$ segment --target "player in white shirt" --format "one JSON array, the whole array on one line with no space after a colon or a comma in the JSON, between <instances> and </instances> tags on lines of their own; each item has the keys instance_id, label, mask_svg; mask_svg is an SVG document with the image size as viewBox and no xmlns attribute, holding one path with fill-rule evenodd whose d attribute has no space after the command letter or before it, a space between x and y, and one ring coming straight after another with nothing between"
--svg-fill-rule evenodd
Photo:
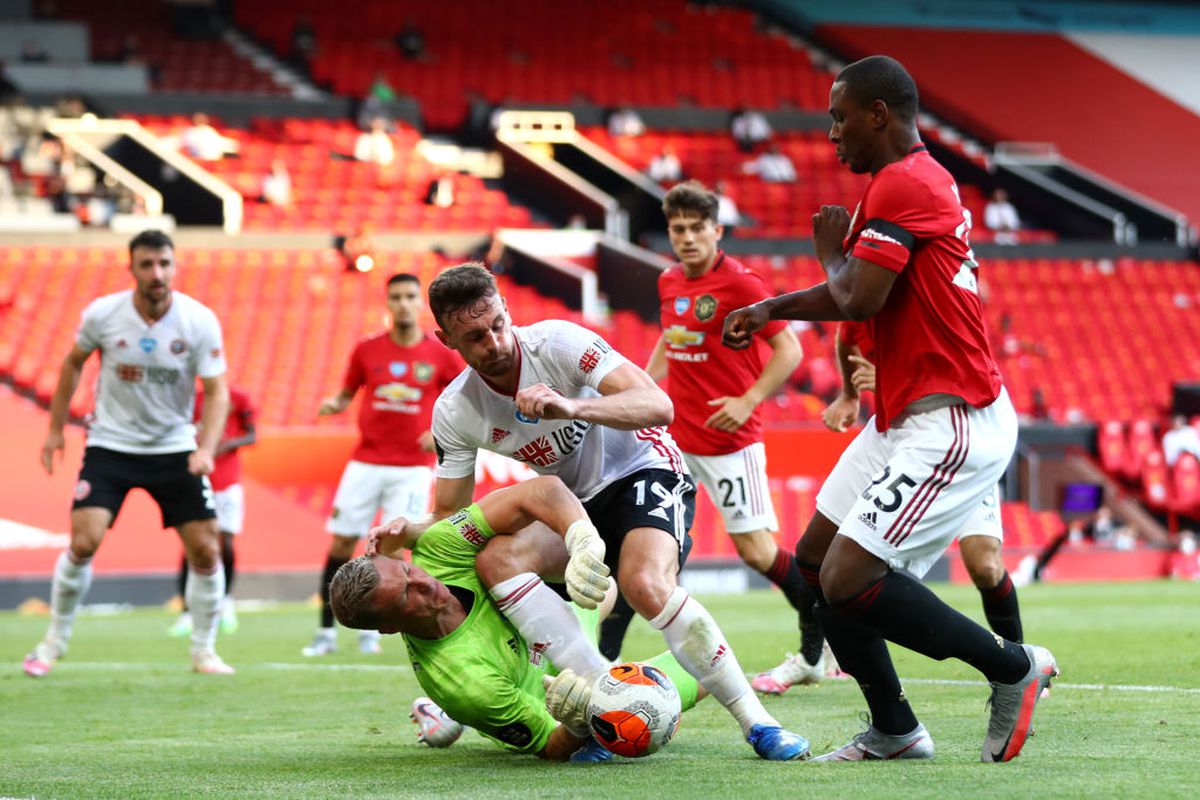
<instances>
[{"instance_id":1,"label":"player in white shirt","mask_svg":"<svg viewBox=\"0 0 1200 800\"><path fill-rule=\"evenodd\" d=\"M65 358L50 408L50 428L41 452L43 467L52 474L56 453L61 460L64 450L63 427L85 362L96 349L102 354L96 404L72 506L70 546L56 562L51 590L51 624L45 637L24 660L24 672L32 677L45 676L67 650L77 608L92 582L91 560L131 489L144 488L160 506L164 526L177 528L192 568L185 596L193 615L191 658L194 671L213 675L234 672L214 651L224 579L213 495L208 479L229 406L221 331L216 315L201 303L170 288L177 268L172 240L160 231L144 231L129 242L130 268L136 288L98 298L84 310L75 344ZM193 420L195 383L198 376L205 390L199 444Z\"/></svg>"},{"instance_id":2,"label":"player in white shirt","mask_svg":"<svg viewBox=\"0 0 1200 800\"><path fill-rule=\"evenodd\" d=\"M567 588L575 601L592 608L608 591L610 569L630 605L660 631L679 663L733 714L758 756L774 761L808 757L808 741L786 730L763 708L714 619L676 580L689 544L695 490L676 445L664 428L673 418L672 402L643 370L626 360L595 333L564 321L545 321L514 329L493 277L481 264L465 264L445 270L429 287L429 300L442 342L457 351L470 367L444 391L434 408L432 428L438 457L434 515L444 517L472 502L476 451L489 450L521 460L539 473L557 475L582 500L593 525L568 532ZM518 539L497 536L477 558L477 571L500 607L529 642L556 642L570 634L522 601L538 571L529 567L538 555L522 551ZM576 704L589 690L588 676L574 676L571 664L555 664L566 669L548 697ZM520 604L524 613L514 616L511 609Z\"/></svg>"}]
</instances>

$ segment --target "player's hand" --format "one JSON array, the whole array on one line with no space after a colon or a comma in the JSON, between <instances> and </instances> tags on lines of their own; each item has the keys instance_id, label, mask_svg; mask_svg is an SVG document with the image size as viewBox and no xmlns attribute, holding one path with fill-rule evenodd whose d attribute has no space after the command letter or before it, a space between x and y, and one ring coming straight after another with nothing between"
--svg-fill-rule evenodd
<instances>
[{"instance_id":1,"label":"player's hand","mask_svg":"<svg viewBox=\"0 0 1200 800\"><path fill-rule=\"evenodd\" d=\"M743 396L734 397L726 396L708 401L707 406L721 406L705 421L705 426L726 432L733 432L740 428L749 418L757 405Z\"/></svg>"},{"instance_id":2,"label":"player's hand","mask_svg":"<svg viewBox=\"0 0 1200 800\"><path fill-rule=\"evenodd\" d=\"M861 401L856 397L850 397L844 394L840 394L824 411L822 415L822 421L829 430L837 432L845 432L857 419Z\"/></svg>"},{"instance_id":3,"label":"player's hand","mask_svg":"<svg viewBox=\"0 0 1200 800\"><path fill-rule=\"evenodd\" d=\"M426 430L418 435L417 440L419 446L423 452L434 453L436 448L434 436L431 431Z\"/></svg>"},{"instance_id":4,"label":"player's hand","mask_svg":"<svg viewBox=\"0 0 1200 800\"><path fill-rule=\"evenodd\" d=\"M851 355L848 360L857 366L851 376L851 383L860 393L866 391L875 391L876 385L876 367L872 362L861 356Z\"/></svg>"},{"instance_id":5,"label":"player's hand","mask_svg":"<svg viewBox=\"0 0 1200 800\"><path fill-rule=\"evenodd\" d=\"M63 457L65 452L65 438L62 431L52 431L47 434L41 452L41 462L43 467L48 475L53 475L54 456L57 454L60 461Z\"/></svg>"},{"instance_id":6,"label":"player's hand","mask_svg":"<svg viewBox=\"0 0 1200 800\"><path fill-rule=\"evenodd\" d=\"M381 556L397 558L408 542L411 522L406 517L402 516L370 529L365 544L365 555L370 556Z\"/></svg>"},{"instance_id":7,"label":"player's hand","mask_svg":"<svg viewBox=\"0 0 1200 800\"><path fill-rule=\"evenodd\" d=\"M734 310L727 315L724 321L722 336L722 343L726 346L736 350L744 349L751 344L753 335L757 331L763 328L770 320L769 311L762 302Z\"/></svg>"},{"instance_id":8,"label":"player's hand","mask_svg":"<svg viewBox=\"0 0 1200 800\"><path fill-rule=\"evenodd\" d=\"M211 474L214 468L214 458L211 452L203 448L198 448L189 454L188 459L188 470L190 474L195 475L202 476Z\"/></svg>"},{"instance_id":9,"label":"player's hand","mask_svg":"<svg viewBox=\"0 0 1200 800\"><path fill-rule=\"evenodd\" d=\"M573 522L564 536L570 559L564 572L568 594L576 604L585 609L596 609L604 599L610 584L610 569L604 561L607 547L594 526L586 519Z\"/></svg>"},{"instance_id":10,"label":"player's hand","mask_svg":"<svg viewBox=\"0 0 1200 800\"><path fill-rule=\"evenodd\" d=\"M539 383L521 390L516 394L516 401L518 409L523 415L536 419L573 419L575 414L575 403L544 384Z\"/></svg>"},{"instance_id":11,"label":"player's hand","mask_svg":"<svg viewBox=\"0 0 1200 800\"><path fill-rule=\"evenodd\" d=\"M580 738L586 738L589 734L587 724L587 708L595 679L578 675L568 667L555 677L545 676L546 706L548 712L574 735Z\"/></svg>"},{"instance_id":12,"label":"player's hand","mask_svg":"<svg viewBox=\"0 0 1200 800\"><path fill-rule=\"evenodd\" d=\"M844 255L844 242L850 227L850 216L845 207L836 205L822 205L820 211L813 215L813 234L814 246L818 260L824 265L829 261L837 260Z\"/></svg>"},{"instance_id":13,"label":"player's hand","mask_svg":"<svg viewBox=\"0 0 1200 800\"><path fill-rule=\"evenodd\" d=\"M318 416L323 416L336 414L340 413L344 410L344 406L339 395L336 395L322 400L318 409Z\"/></svg>"}]
</instances>

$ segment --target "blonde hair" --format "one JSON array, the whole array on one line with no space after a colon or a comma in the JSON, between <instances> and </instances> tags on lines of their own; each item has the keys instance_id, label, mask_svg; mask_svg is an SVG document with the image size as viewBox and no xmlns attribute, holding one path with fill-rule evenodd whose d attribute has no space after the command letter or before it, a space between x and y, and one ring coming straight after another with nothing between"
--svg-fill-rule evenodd
<instances>
[{"instance_id":1,"label":"blonde hair","mask_svg":"<svg viewBox=\"0 0 1200 800\"><path fill-rule=\"evenodd\" d=\"M340 567L330 583L329 592L331 606L338 621L348 628L372 630L377 629L373 604L374 595L380 584L380 575L372 557L363 555L350 561Z\"/></svg>"}]
</instances>

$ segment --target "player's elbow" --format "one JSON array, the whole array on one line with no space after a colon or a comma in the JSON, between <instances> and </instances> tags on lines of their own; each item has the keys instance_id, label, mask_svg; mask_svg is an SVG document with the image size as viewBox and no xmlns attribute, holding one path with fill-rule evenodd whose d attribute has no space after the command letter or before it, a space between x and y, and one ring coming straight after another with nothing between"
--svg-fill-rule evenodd
<instances>
[{"instance_id":1,"label":"player's elbow","mask_svg":"<svg viewBox=\"0 0 1200 800\"><path fill-rule=\"evenodd\" d=\"M851 296L842 306L842 310L848 319L855 322L861 322L871 318L879 311L883 304L882 299L875 297L859 297Z\"/></svg>"},{"instance_id":2,"label":"player's elbow","mask_svg":"<svg viewBox=\"0 0 1200 800\"><path fill-rule=\"evenodd\" d=\"M649 415L652 419L647 423L647 427L660 426L668 426L673 422L675 413L673 404L669 397L663 392L659 391Z\"/></svg>"}]
</instances>

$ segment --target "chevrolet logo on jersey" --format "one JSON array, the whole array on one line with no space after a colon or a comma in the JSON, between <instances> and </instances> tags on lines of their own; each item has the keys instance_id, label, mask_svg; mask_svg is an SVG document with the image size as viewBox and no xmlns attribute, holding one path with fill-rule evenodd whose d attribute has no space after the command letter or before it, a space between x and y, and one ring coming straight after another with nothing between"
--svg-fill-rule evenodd
<instances>
[{"instance_id":1,"label":"chevrolet logo on jersey","mask_svg":"<svg viewBox=\"0 0 1200 800\"><path fill-rule=\"evenodd\" d=\"M387 400L393 402L401 402L408 401L415 402L420 400L422 396L422 391L402 383L391 383L381 385L374 391L375 397Z\"/></svg>"},{"instance_id":2,"label":"chevrolet logo on jersey","mask_svg":"<svg viewBox=\"0 0 1200 800\"><path fill-rule=\"evenodd\" d=\"M681 325L673 325L664 330L663 336L666 342L673 347L680 348L694 346L698 346L702 344L705 336L704 332L697 332L689 330Z\"/></svg>"}]
</instances>

